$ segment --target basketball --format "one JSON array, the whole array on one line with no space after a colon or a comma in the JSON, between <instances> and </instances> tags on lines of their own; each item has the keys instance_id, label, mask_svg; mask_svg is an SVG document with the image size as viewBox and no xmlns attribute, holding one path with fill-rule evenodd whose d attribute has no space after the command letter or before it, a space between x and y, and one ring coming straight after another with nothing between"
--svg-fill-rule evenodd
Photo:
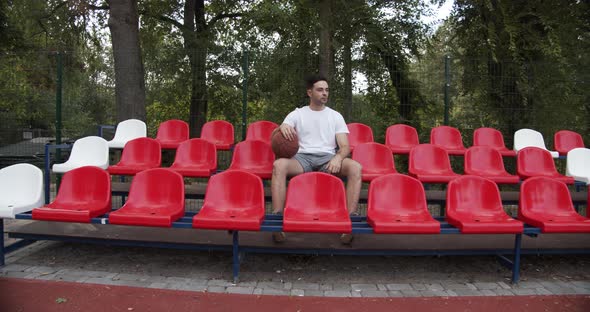
<instances>
[{"instance_id":1,"label":"basketball","mask_svg":"<svg viewBox=\"0 0 590 312\"><path fill-rule=\"evenodd\" d=\"M276 158L292 158L297 152L299 148L298 138L295 134L294 140L290 141L282 135L282 134L277 127L271 134L271 146Z\"/></svg>"}]
</instances>

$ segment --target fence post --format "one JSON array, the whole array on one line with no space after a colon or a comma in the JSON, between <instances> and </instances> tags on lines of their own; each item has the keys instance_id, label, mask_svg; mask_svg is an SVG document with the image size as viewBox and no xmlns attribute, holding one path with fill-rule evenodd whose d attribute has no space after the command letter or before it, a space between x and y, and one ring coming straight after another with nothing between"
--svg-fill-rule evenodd
<instances>
[{"instance_id":1,"label":"fence post","mask_svg":"<svg viewBox=\"0 0 590 312\"><path fill-rule=\"evenodd\" d=\"M243 53L242 65L243 73L243 81L242 92L243 90L242 99L242 141L246 139L247 116L247 112L248 90L248 79L249 61L248 56L249 58L249 53L246 49Z\"/></svg>"},{"instance_id":2,"label":"fence post","mask_svg":"<svg viewBox=\"0 0 590 312\"><path fill-rule=\"evenodd\" d=\"M444 125L449 125L449 108L450 102L449 104L450 98L449 100L450 86L450 56L446 55L444 60L445 72L444 99Z\"/></svg>"},{"instance_id":3,"label":"fence post","mask_svg":"<svg viewBox=\"0 0 590 312\"><path fill-rule=\"evenodd\" d=\"M56 55L57 61L57 66L56 89L56 125L55 123L56 129L56 145L60 145L62 137L62 82L63 66L62 53L58 51Z\"/></svg>"}]
</instances>

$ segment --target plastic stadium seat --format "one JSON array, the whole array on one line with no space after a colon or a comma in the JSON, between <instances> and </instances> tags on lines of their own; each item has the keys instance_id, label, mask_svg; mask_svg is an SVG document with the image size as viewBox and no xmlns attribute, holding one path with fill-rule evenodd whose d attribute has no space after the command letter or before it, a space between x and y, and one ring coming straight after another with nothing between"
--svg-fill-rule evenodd
<instances>
[{"instance_id":1,"label":"plastic stadium seat","mask_svg":"<svg viewBox=\"0 0 590 312\"><path fill-rule=\"evenodd\" d=\"M432 129L430 135L430 143L443 148L451 155L463 155L466 150L463 143L460 131L456 128L448 126L439 126Z\"/></svg>"},{"instance_id":2,"label":"plastic stadium seat","mask_svg":"<svg viewBox=\"0 0 590 312\"><path fill-rule=\"evenodd\" d=\"M584 217L578 214L574 209L569 190L565 184L556 180L544 177L535 177L522 182L519 203L518 218L524 222L533 226L540 228L543 233L580 233L578 232L590 233L590 219Z\"/></svg>"},{"instance_id":3,"label":"plastic stadium seat","mask_svg":"<svg viewBox=\"0 0 590 312\"><path fill-rule=\"evenodd\" d=\"M517 153L524 148L529 147L535 147L546 150L550 153L553 158L559 157L559 153L556 151L549 151L546 147L543 136L540 132L530 129L521 129L516 131L514 135L514 149Z\"/></svg>"},{"instance_id":4,"label":"plastic stadium seat","mask_svg":"<svg viewBox=\"0 0 590 312\"><path fill-rule=\"evenodd\" d=\"M265 212L264 190L262 180L257 176L247 172L235 170L236 171L226 171L212 177L209 181L207 188L203 205L200 211L193 219L193 227L205 229L244 230L258 231L263 221Z\"/></svg>"},{"instance_id":5,"label":"plastic stadium seat","mask_svg":"<svg viewBox=\"0 0 590 312\"><path fill-rule=\"evenodd\" d=\"M389 147L394 154L409 154L410 150L415 146L419 144L418 134L415 128L404 124L396 124L388 127L386 131L385 145Z\"/></svg>"},{"instance_id":6,"label":"plastic stadium seat","mask_svg":"<svg viewBox=\"0 0 590 312\"><path fill-rule=\"evenodd\" d=\"M155 168L140 172L133 179L130 187L128 201L119 209L109 214L109 223L124 225L157 226L160 227L171 227L172 223L180 218L184 215L184 182L182 176L176 172L167 168Z\"/></svg>"},{"instance_id":7,"label":"plastic stadium seat","mask_svg":"<svg viewBox=\"0 0 590 312\"><path fill-rule=\"evenodd\" d=\"M265 142L269 144L271 143L271 135L274 129L278 128L278 125L274 122L262 120L262 121L253 122L249 125L247 129L246 140L260 140Z\"/></svg>"},{"instance_id":8,"label":"plastic stadium seat","mask_svg":"<svg viewBox=\"0 0 590 312\"><path fill-rule=\"evenodd\" d=\"M183 176L190 177L208 177L215 173L217 166L217 157L215 145L208 141L202 139L195 138L186 141L180 144L177 149L174 162L170 168Z\"/></svg>"},{"instance_id":9,"label":"plastic stadium seat","mask_svg":"<svg viewBox=\"0 0 590 312\"><path fill-rule=\"evenodd\" d=\"M430 144L420 144L412 149L410 152L409 161L409 171L410 175L415 177L422 182L431 183L447 183L456 178L462 176L452 171L448 154L443 148Z\"/></svg>"},{"instance_id":10,"label":"plastic stadium seat","mask_svg":"<svg viewBox=\"0 0 590 312\"><path fill-rule=\"evenodd\" d=\"M464 176L451 181L448 186L446 201L446 219L448 223L458 228L462 233L469 234L478 234L497 233L502 234L513 233L515 234L523 232L523 223L507 215L503 208L500 193L498 187L493 181L477 176Z\"/></svg>"},{"instance_id":11,"label":"plastic stadium seat","mask_svg":"<svg viewBox=\"0 0 590 312\"><path fill-rule=\"evenodd\" d=\"M360 123L349 123L347 125L349 132L348 138L349 142L350 150L353 151L356 146L362 143L372 142L374 141L372 129L367 125Z\"/></svg>"},{"instance_id":12,"label":"plastic stadium seat","mask_svg":"<svg viewBox=\"0 0 590 312\"><path fill-rule=\"evenodd\" d=\"M111 186L110 177L107 171L94 166L86 166L69 171L64 174L59 190L54 201L44 207L33 209L31 217L35 220L80 222L89 223L92 218L100 216L107 213L111 210Z\"/></svg>"},{"instance_id":13,"label":"plastic stadium seat","mask_svg":"<svg viewBox=\"0 0 590 312\"><path fill-rule=\"evenodd\" d=\"M157 131L156 139L160 144L162 149L176 149L179 144L189 139L189 125L185 121L179 120L168 120L161 123L160 124Z\"/></svg>"},{"instance_id":14,"label":"plastic stadium seat","mask_svg":"<svg viewBox=\"0 0 590 312\"><path fill-rule=\"evenodd\" d=\"M226 121L222 120L213 120L205 123L202 128L200 138L206 140L215 144L217 150L229 150L233 147L234 143L234 128L232 124Z\"/></svg>"},{"instance_id":15,"label":"plastic stadium seat","mask_svg":"<svg viewBox=\"0 0 590 312\"><path fill-rule=\"evenodd\" d=\"M425 193L422 183L416 179L405 175L397 174L388 174L375 179L370 185L369 189L367 213L367 221L371 226L376 234L433 234L440 233L440 223L432 218L428 210Z\"/></svg>"},{"instance_id":16,"label":"plastic stadium seat","mask_svg":"<svg viewBox=\"0 0 590 312\"><path fill-rule=\"evenodd\" d=\"M145 137L147 138L139 138L129 141L125 146L122 152L120 161L115 165L108 167L108 172L112 175L134 175L139 172L148 169L159 167L161 164L161 152L160 143L154 139Z\"/></svg>"},{"instance_id":17,"label":"plastic stadium seat","mask_svg":"<svg viewBox=\"0 0 590 312\"><path fill-rule=\"evenodd\" d=\"M563 175L557 172L554 161L550 153L546 150L536 147L527 147L520 150L517 155L517 174L523 179L538 176L542 176L556 179L567 184L573 184L575 179Z\"/></svg>"},{"instance_id":18,"label":"plastic stadium seat","mask_svg":"<svg viewBox=\"0 0 590 312\"><path fill-rule=\"evenodd\" d=\"M263 179L270 179L272 176L272 172L275 156L270 145L262 141L254 140L250 141L243 141L237 144L236 145L233 152L232 161L228 170L243 170L254 174Z\"/></svg>"},{"instance_id":19,"label":"plastic stadium seat","mask_svg":"<svg viewBox=\"0 0 590 312\"><path fill-rule=\"evenodd\" d=\"M590 149L584 148L575 148L568 152L567 156L566 171L566 175L572 177L577 181L580 181L590 185ZM589 194L590 197L590 191Z\"/></svg>"},{"instance_id":20,"label":"plastic stadium seat","mask_svg":"<svg viewBox=\"0 0 590 312\"><path fill-rule=\"evenodd\" d=\"M0 218L15 218L15 214L31 211L34 208L40 207L44 205L43 173L39 168L30 164L21 163L13 165L0 169Z\"/></svg>"},{"instance_id":21,"label":"plastic stadium seat","mask_svg":"<svg viewBox=\"0 0 590 312\"><path fill-rule=\"evenodd\" d=\"M114 137L111 141L108 141L109 148L124 148L125 144L129 141L137 138L146 137L147 135L147 129L146 125L143 121L136 119L130 119L119 122L117 126Z\"/></svg>"},{"instance_id":22,"label":"plastic stadium seat","mask_svg":"<svg viewBox=\"0 0 590 312\"><path fill-rule=\"evenodd\" d=\"M345 189L342 180L332 175L320 172L309 172L297 176L291 179L288 186L285 206L283 218L283 230L289 232L310 232L333 233L351 233L352 229L352 224L347 210Z\"/></svg>"},{"instance_id":23,"label":"plastic stadium seat","mask_svg":"<svg viewBox=\"0 0 590 312\"><path fill-rule=\"evenodd\" d=\"M554 146L558 153L563 156L567 155L569 151L575 148L585 148L582 136L578 133L572 131L566 130L560 130L554 134Z\"/></svg>"},{"instance_id":24,"label":"plastic stadium seat","mask_svg":"<svg viewBox=\"0 0 590 312\"><path fill-rule=\"evenodd\" d=\"M502 156L516 156L516 152L513 150L509 150L505 145L503 135L498 129L482 127L475 130L473 138L473 146L487 146L499 151Z\"/></svg>"},{"instance_id":25,"label":"plastic stadium seat","mask_svg":"<svg viewBox=\"0 0 590 312\"><path fill-rule=\"evenodd\" d=\"M520 182L520 176L509 174L505 169L503 162L502 156L500 152L488 146L474 146L469 148L465 154L464 161L464 174L480 176L491 180L500 184L516 184Z\"/></svg>"},{"instance_id":26,"label":"plastic stadium seat","mask_svg":"<svg viewBox=\"0 0 590 312\"><path fill-rule=\"evenodd\" d=\"M373 142L368 143L364 143L357 145L352 155L352 159L358 161L362 166L362 181L369 182L378 177L386 174L397 173L395 168L393 156L390 149L385 145Z\"/></svg>"},{"instance_id":27,"label":"plastic stadium seat","mask_svg":"<svg viewBox=\"0 0 590 312\"><path fill-rule=\"evenodd\" d=\"M95 166L103 169L107 169L109 165L109 148L106 140L97 136L89 136L76 140L74 143L68 160L64 163L53 165L52 170L57 173L62 173L85 166Z\"/></svg>"}]
</instances>

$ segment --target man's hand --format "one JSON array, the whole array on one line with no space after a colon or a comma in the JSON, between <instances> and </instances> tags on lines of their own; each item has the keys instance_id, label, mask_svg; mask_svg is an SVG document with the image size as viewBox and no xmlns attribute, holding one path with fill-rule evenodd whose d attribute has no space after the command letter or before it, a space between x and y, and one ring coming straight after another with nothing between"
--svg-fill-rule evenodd
<instances>
[{"instance_id":1,"label":"man's hand","mask_svg":"<svg viewBox=\"0 0 590 312\"><path fill-rule=\"evenodd\" d=\"M340 172L343 159L340 155L336 154L328 163L326 167L327 172L333 174L339 173Z\"/></svg>"},{"instance_id":2,"label":"man's hand","mask_svg":"<svg viewBox=\"0 0 590 312\"><path fill-rule=\"evenodd\" d=\"M279 128L279 130L282 134L287 140L292 141L295 139L296 132L294 128L291 126L287 124L283 123Z\"/></svg>"}]
</instances>

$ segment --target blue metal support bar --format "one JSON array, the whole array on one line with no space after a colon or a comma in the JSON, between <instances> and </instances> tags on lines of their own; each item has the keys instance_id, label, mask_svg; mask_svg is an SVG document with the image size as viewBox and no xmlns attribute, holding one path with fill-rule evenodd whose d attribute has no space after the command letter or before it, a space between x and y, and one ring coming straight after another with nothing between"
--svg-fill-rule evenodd
<instances>
[{"instance_id":1,"label":"blue metal support bar","mask_svg":"<svg viewBox=\"0 0 590 312\"><path fill-rule=\"evenodd\" d=\"M2 234L2 236L0 244L0 266L4 266L5 262L5 255L4 236L4 219L0 219L0 234Z\"/></svg>"},{"instance_id":2,"label":"blue metal support bar","mask_svg":"<svg viewBox=\"0 0 590 312\"><path fill-rule=\"evenodd\" d=\"M237 231L233 231L232 248L232 258L233 256L232 262L233 268L232 266L233 276L233 282L237 284L239 277L240 264L239 247L239 231L235 230Z\"/></svg>"}]
</instances>

